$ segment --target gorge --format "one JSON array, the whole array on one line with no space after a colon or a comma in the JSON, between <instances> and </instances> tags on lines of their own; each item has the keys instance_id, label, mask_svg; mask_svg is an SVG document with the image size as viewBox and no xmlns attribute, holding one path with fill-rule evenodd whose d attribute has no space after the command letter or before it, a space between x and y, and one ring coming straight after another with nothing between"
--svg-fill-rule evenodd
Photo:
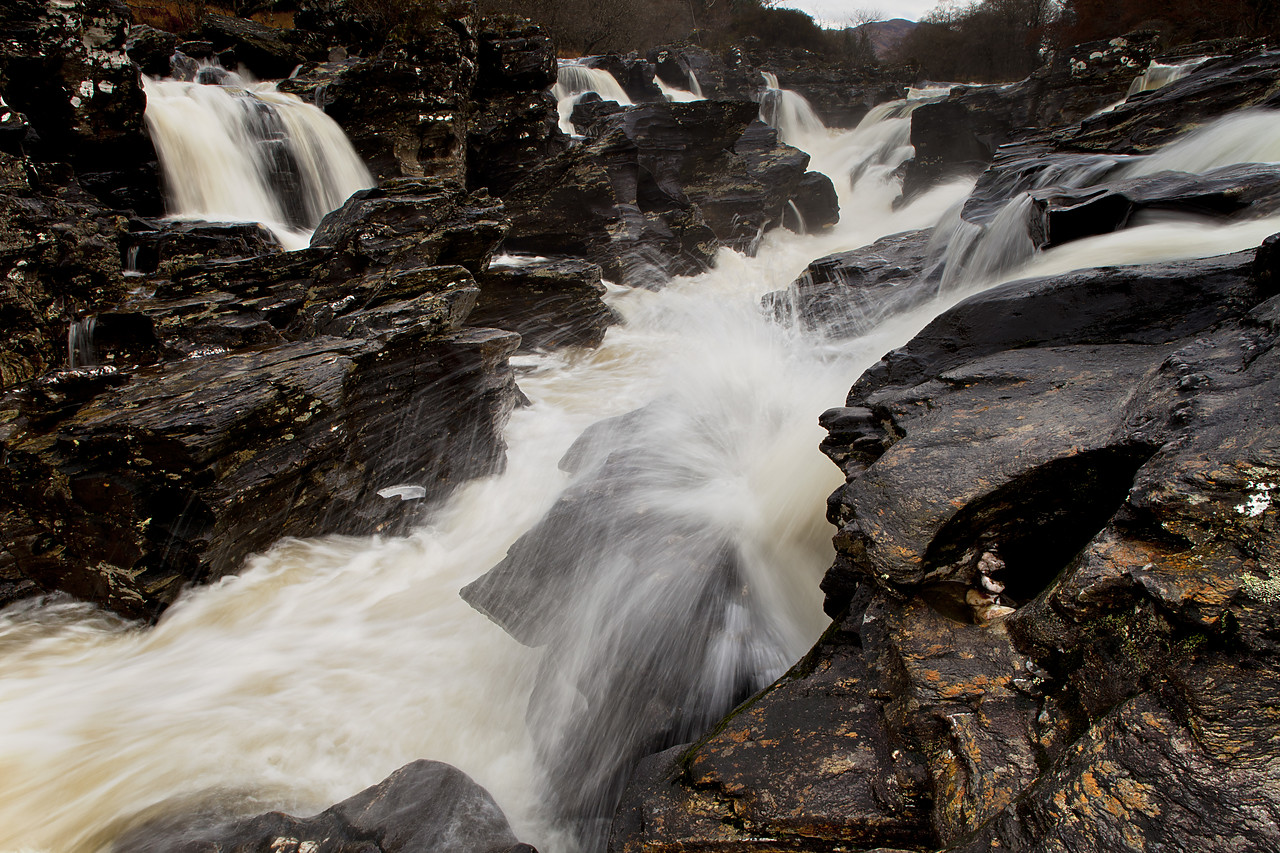
<instances>
[{"instance_id":1,"label":"gorge","mask_svg":"<svg viewBox=\"0 0 1280 853\"><path fill-rule=\"evenodd\" d=\"M1142 69L1177 65L1140 38L1084 46L1017 85L848 92L870 103L832 130L788 84L787 67L747 67L693 46L557 65L549 39L517 19L451 19L400 45L360 46L337 5L304 4L294 31L217 20L187 41L142 30L109 1L21 2L3 20L19 41L0 64L3 269L10 336L2 357L0 501L0 848L18 850L544 850L1254 850L1280 845L1276 701L1277 282L1280 185L1276 53L1256 44L1206 45L1206 59L1157 87ZM206 101L219 124L163 112L170 97ZM281 83L240 85L225 68L253 64ZM70 113L45 107L49 85L81 100ZM243 126L237 157L217 147L227 126Z\"/></svg>"}]
</instances>

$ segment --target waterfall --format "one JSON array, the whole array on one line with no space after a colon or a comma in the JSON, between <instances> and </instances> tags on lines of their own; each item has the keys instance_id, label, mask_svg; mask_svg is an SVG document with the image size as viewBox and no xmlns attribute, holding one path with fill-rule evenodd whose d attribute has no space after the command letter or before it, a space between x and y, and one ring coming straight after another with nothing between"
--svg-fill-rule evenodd
<instances>
[{"instance_id":1,"label":"waterfall","mask_svg":"<svg viewBox=\"0 0 1280 853\"><path fill-rule=\"evenodd\" d=\"M147 101L145 120L161 164L171 216L181 219L263 223L289 250L306 246L314 229L324 215L342 204L354 192L374 185L373 179L337 124L318 108L294 96L278 92L273 83L249 83L221 68L218 85L142 78Z\"/></svg>"},{"instance_id":2,"label":"waterfall","mask_svg":"<svg viewBox=\"0 0 1280 853\"><path fill-rule=\"evenodd\" d=\"M697 100L706 98L699 81L694 71L691 68L688 73L689 85L690 90Z\"/></svg>"},{"instance_id":3,"label":"waterfall","mask_svg":"<svg viewBox=\"0 0 1280 853\"><path fill-rule=\"evenodd\" d=\"M571 136L578 135L570 119L574 107L583 94L594 91L604 100L613 101L626 107L634 104L622 87L610 73L602 69L589 68L574 60L561 60L558 66L557 81L551 91L557 102L560 130Z\"/></svg>"},{"instance_id":4,"label":"waterfall","mask_svg":"<svg viewBox=\"0 0 1280 853\"><path fill-rule=\"evenodd\" d=\"M662 81L660 77L656 76L652 80L658 87L663 96L670 102L690 102L704 99L701 93L687 90L683 90L669 86ZM690 79L696 82L696 78L693 78L691 72Z\"/></svg>"},{"instance_id":5,"label":"waterfall","mask_svg":"<svg viewBox=\"0 0 1280 853\"><path fill-rule=\"evenodd\" d=\"M780 87L778 78L774 73L761 71L766 87L760 99L760 119L778 130L780 139L788 144L802 145L800 140L818 136L826 131L825 126L806 99L797 93Z\"/></svg>"},{"instance_id":6,"label":"waterfall","mask_svg":"<svg viewBox=\"0 0 1280 853\"><path fill-rule=\"evenodd\" d=\"M67 344L68 352L68 366L72 368L93 366L97 364L97 352L94 343L94 333L96 325L96 318L91 316L72 321L69 327Z\"/></svg>"},{"instance_id":7,"label":"waterfall","mask_svg":"<svg viewBox=\"0 0 1280 853\"><path fill-rule=\"evenodd\" d=\"M186 592L153 629L123 621L90 606L58 598L18 603L0 614L0 848L33 851L99 850L120 831L148 817L213 806L229 814L318 811L420 757L450 761L493 792L520 837L551 853L590 848L619 785L615 757L693 735L744 693L769 682L808 648L825 625L817 582L833 557L824 499L844 478L818 451L817 414L843 400L853 378L957 300L1019 270L987 261L932 302L888 317L858 338L830 341L763 317L759 297L786 286L815 258L948 218L954 226L971 182L946 183L898 207L891 167L902 158L911 102L898 102L846 133L787 125L793 144L812 144L813 166L831 174L846 204L839 225L822 235L768 232L754 258L723 250L709 273L674 281L661 291L610 289L610 302L626 319L597 350L520 357L520 385L532 404L514 412L506 435L510 460L504 473L466 484L417 531L403 539L336 537L284 542L250 561L241 574ZM576 497L599 540L569 537L551 544L583 574L562 600L537 603L550 623L541 648L524 646L464 602L457 593L501 561L570 488L587 488L602 477L605 485ZM1277 224L1261 221L1173 233L1164 223L1075 242L1019 262L1084 265L1216 253L1255 244ZM609 429L578 446L572 475L558 463L591 425L620 416ZM971 255L986 240L1007 227L992 225L964 248ZM390 488L388 498L413 496L409 484ZM658 714L658 732L632 727Z\"/></svg>"},{"instance_id":8,"label":"waterfall","mask_svg":"<svg viewBox=\"0 0 1280 853\"><path fill-rule=\"evenodd\" d=\"M1206 61L1208 57L1199 57L1179 63L1163 64L1152 60L1144 71L1133 80L1127 93L1126 97L1134 95L1142 92L1153 91L1185 77Z\"/></svg>"}]
</instances>

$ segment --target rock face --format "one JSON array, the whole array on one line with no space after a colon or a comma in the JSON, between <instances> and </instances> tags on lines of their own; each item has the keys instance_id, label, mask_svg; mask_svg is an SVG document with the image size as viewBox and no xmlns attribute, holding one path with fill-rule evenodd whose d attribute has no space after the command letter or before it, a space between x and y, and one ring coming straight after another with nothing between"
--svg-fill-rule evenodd
<instances>
[{"instance_id":1,"label":"rock face","mask_svg":"<svg viewBox=\"0 0 1280 853\"><path fill-rule=\"evenodd\" d=\"M557 158L538 165L504 197L512 216L512 229L504 245L512 251L583 257L601 266L607 278L631 285L657 285L671 275L696 273L707 267L718 244L747 249L764 228L781 222L788 201L800 191L809 157L776 141L776 133L756 120L756 105L743 102L703 101L690 103L641 105L603 118L592 127L593 137Z\"/></svg>"},{"instance_id":2,"label":"rock face","mask_svg":"<svg viewBox=\"0 0 1280 853\"><path fill-rule=\"evenodd\" d=\"M125 50L131 21L129 11L120 0L44 0L16 0L0 10L0 28L6 33L4 46L0 46L0 93L3 97L0 122L12 120L13 111L21 113L28 126L21 139L21 148L8 148L10 154L26 153L38 161L70 162L83 188L115 208L132 208L147 215L161 212L154 151L143 125L144 98L138 73Z\"/></svg>"},{"instance_id":3,"label":"rock face","mask_svg":"<svg viewBox=\"0 0 1280 853\"><path fill-rule=\"evenodd\" d=\"M494 471L503 463L502 425L518 394L506 359L520 341L515 333L461 327L477 293L472 275L462 264L481 270L505 230L500 207L482 194L468 196L456 187L402 180L358 195L320 224L316 249L194 265L144 280L151 292L123 302L85 324L88 366L49 374L12 390L0 404L6 464L0 475L0 524L6 543L2 572L14 583L22 577L44 590L62 589L132 616L155 615L183 586L235 571L244 556L284 536L329 531L389 530L409 520L400 502L379 497L378 489L409 483L430 499L442 496L457 482Z\"/></svg>"},{"instance_id":4,"label":"rock face","mask_svg":"<svg viewBox=\"0 0 1280 853\"><path fill-rule=\"evenodd\" d=\"M619 316L602 300L606 289L602 282L600 268L594 264L573 260L541 260L491 266L478 277L480 294L475 307L468 317L468 325L506 329L521 334L521 350L555 349L567 346L599 346L609 326L619 323Z\"/></svg>"},{"instance_id":5,"label":"rock face","mask_svg":"<svg viewBox=\"0 0 1280 853\"><path fill-rule=\"evenodd\" d=\"M280 84L280 89L321 106L344 130L368 167L379 178L428 176L463 181L466 175L467 121L472 111L472 93L477 71L475 42L469 33L438 25L422 29L411 42L390 44L368 58L355 57L305 66L300 73Z\"/></svg>"},{"instance_id":6,"label":"rock face","mask_svg":"<svg viewBox=\"0 0 1280 853\"><path fill-rule=\"evenodd\" d=\"M325 850L334 853L411 853L430 850L445 853L536 853L532 847L518 843L503 813L488 792L456 768L439 762L418 760L398 770L387 779L308 819L275 812L236 821L207 816L161 818L125 834L112 848L121 853L280 853L284 851Z\"/></svg>"}]
</instances>

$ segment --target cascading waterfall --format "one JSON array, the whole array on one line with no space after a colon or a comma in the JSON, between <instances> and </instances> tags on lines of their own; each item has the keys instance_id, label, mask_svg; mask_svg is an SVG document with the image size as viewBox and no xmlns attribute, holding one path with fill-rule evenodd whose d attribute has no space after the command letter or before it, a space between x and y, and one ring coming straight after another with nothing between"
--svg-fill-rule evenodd
<instances>
[{"instance_id":1,"label":"cascading waterfall","mask_svg":"<svg viewBox=\"0 0 1280 853\"><path fill-rule=\"evenodd\" d=\"M372 177L338 125L318 108L292 95L278 92L272 83L248 83L237 75L219 69L219 85L143 78L147 104L144 118L161 163L170 209L173 218L239 222L259 222L268 227L288 250L307 246L312 232L324 215L342 204L354 192L375 185Z\"/></svg>"},{"instance_id":2,"label":"cascading waterfall","mask_svg":"<svg viewBox=\"0 0 1280 853\"><path fill-rule=\"evenodd\" d=\"M615 102L625 107L634 104L617 80L607 70L585 67L579 61L561 60L557 72L557 81L551 91L557 102L560 129L571 137L578 134L571 121L572 110L583 94L596 92L602 99Z\"/></svg>"},{"instance_id":3,"label":"cascading waterfall","mask_svg":"<svg viewBox=\"0 0 1280 853\"><path fill-rule=\"evenodd\" d=\"M957 210L937 227L933 248L945 266L940 287L945 290L980 280L992 284L1028 275L1058 273L1085 266L1134 263L1191 258L1247 248L1280 229L1280 214L1225 226L1216 220L1190 214L1137 217L1122 233L1086 238L1045 250L1038 249L1028 231L1032 192L1022 192L1007 202L987 225L977 225L961 219ZM1243 163L1280 163L1280 111L1250 110L1218 119L1151 154L1142 157L1120 158L1102 155L1047 168L1037 177L1032 191L1050 188L1086 188L1105 178L1126 179L1173 171L1200 174Z\"/></svg>"},{"instance_id":4,"label":"cascading waterfall","mask_svg":"<svg viewBox=\"0 0 1280 853\"><path fill-rule=\"evenodd\" d=\"M766 234L754 258L723 250L714 270L655 291L610 291L625 320L596 351L522 358L520 385L533 404L514 413L508 430L509 464L504 474L467 484L417 532L403 539L333 538L283 543L251 561L242 574L187 593L149 630L65 599L19 603L0 614L0 848L34 851L99 851L121 830L149 816L215 806L231 815L276 809L313 813L422 756L451 762L493 792L521 838L556 853L597 839L607 800L547 804L539 796L568 769L612 761L609 749L649 747L693 734L744 692L767 682L803 653L824 625L817 582L832 557L823 499L842 477L818 452L817 413L842 400L853 378L956 301L991 282L968 275L930 304L887 317L860 337L832 342L765 319L758 307L762 294L785 287L814 258L936 222L966 196L970 183L948 183L895 210L892 184L863 169L855 189L850 162L887 167L901 152L876 137L908 120L893 107L846 135L810 127L814 168L832 171L845 205L841 224L825 235ZM457 592L498 562L575 481L556 466L575 438L597 421L641 409L606 443L579 455L577 485L617 464L627 488L598 521L611 554L564 604L545 648L524 647L460 599ZM1115 252L1092 237L1037 257L1081 265L1105 262L1141 239L1138 228L1110 235ZM1197 253L1210 254L1256 244L1255 223L1201 229ZM659 733L629 729L628 720L647 720L646 695L679 705ZM602 776L579 775L578 787L617 785L616 766ZM1176 249L1152 241L1143 259ZM618 698L618 716L600 710ZM566 815L591 827L565 825Z\"/></svg>"},{"instance_id":5,"label":"cascading waterfall","mask_svg":"<svg viewBox=\"0 0 1280 853\"><path fill-rule=\"evenodd\" d=\"M779 138L785 143L799 145L799 140L816 136L826 131L825 126L804 97L793 91L781 88L776 74L761 71L766 86L760 100L760 119L778 130Z\"/></svg>"},{"instance_id":6,"label":"cascading waterfall","mask_svg":"<svg viewBox=\"0 0 1280 853\"><path fill-rule=\"evenodd\" d=\"M1143 92L1153 91L1185 77L1206 61L1208 57L1198 57L1180 63L1164 64L1152 60L1142 74L1138 75L1131 84L1126 97Z\"/></svg>"}]
</instances>

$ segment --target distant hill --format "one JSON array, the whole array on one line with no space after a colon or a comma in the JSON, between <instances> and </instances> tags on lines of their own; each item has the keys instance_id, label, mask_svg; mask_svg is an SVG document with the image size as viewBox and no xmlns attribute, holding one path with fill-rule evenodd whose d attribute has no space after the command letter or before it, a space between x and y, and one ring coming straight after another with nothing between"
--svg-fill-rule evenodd
<instances>
[{"instance_id":1,"label":"distant hill","mask_svg":"<svg viewBox=\"0 0 1280 853\"><path fill-rule=\"evenodd\" d=\"M909 33L918 26L917 22L896 18L891 20L873 22L862 25L858 30L865 30L869 35L877 59L886 59Z\"/></svg>"}]
</instances>

